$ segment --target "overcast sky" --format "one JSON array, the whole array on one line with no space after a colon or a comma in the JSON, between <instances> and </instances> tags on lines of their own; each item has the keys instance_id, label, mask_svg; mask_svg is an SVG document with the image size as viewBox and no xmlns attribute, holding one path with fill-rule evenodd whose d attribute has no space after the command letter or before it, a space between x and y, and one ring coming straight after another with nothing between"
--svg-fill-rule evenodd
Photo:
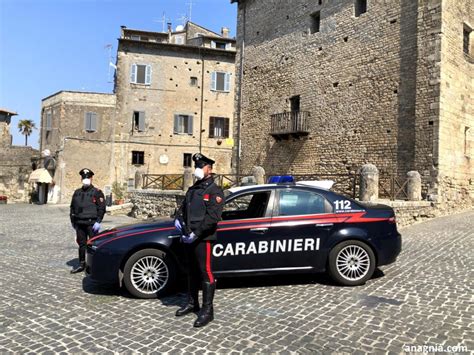
<instances>
[{"instance_id":1,"label":"overcast sky","mask_svg":"<svg viewBox=\"0 0 474 355\"><path fill-rule=\"evenodd\" d=\"M39 128L40 121L41 99L61 90L111 92L113 85L109 81L109 52L106 46L111 44L114 61L121 24L130 28L157 31L161 31L163 14L173 24L173 28L183 23L182 17L189 15L189 0L0 0L0 107L19 113L12 119L11 130L14 145L24 145L24 137L18 133L17 124L20 119L32 119ZM235 37L237 4L230 4L230 0L193 0L191 20L218 33L223 26L231 28L230 36ZM29 145L39 148L39 129L28 139Z\"/></svg>"}]
</instances>

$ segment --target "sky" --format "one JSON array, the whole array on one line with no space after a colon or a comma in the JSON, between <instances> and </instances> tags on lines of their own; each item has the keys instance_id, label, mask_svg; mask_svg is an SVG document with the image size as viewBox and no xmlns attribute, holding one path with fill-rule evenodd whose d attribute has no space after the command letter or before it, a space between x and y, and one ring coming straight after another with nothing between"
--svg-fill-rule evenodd
<instances>
[{"instance_id":1,"label":"sky","mask_svg":"<svg viewBox=\"0 0 474 355\"><path fill-rule=\"evenodd\" d=\"M183 16L189 16L191 0L0 0L0 107L17 112L18 116L13 116L10 128L14 145L24 145L24 137L18 131L17 124L20 119L32 119L38 128L28 139L28 144L38 149L41 105L42 99L61 90L106 92L112 92L113 85L110 81L114 74L109 76L109 51L106 46L111 45L114 64L121 25L136 29L155 31L163 31L162 21L163 15L174 27L183 23ZM230 0L192 0L191 20L219 34L221 27L229 27L233 38L236 34L237 4L230 4Z\"/></svg>"}]
</instances>

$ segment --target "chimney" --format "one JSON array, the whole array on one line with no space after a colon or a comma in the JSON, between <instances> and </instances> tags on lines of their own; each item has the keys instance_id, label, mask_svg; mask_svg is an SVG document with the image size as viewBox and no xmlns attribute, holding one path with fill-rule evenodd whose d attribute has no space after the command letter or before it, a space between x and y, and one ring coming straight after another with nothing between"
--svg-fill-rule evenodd
<instances>
[{"instance_id":1,"label":"chimney","mask_svg":"<svg viewBox=\"0 0 474 355\"><path fill-rule=\"evenodd\" d=\"M121 38L125 38L125 31L127 27L124 25L122 25L120 26L121 30Z\"/></svg>"},{"instance_id":2,"label":"chimney","mask_svg":"<svg viewBox=\"0 0 474 355\"><path fill-rule=\"evenodd\" d=\"M169 22L167 24L168 33L171 33L172 31L172 24L173 23Z\"/></svg>"},{"instance_id":3,"label":"chimney","mask_svg":"<svg viewBox=\"0 0 474 355\"><path fill-rule=\"evenodd\" d=\"M224 27L221 28L221 33L222 37L227 38L228 38L230 30L228 29L230 28Z\"/></svg>"}]
</instances>

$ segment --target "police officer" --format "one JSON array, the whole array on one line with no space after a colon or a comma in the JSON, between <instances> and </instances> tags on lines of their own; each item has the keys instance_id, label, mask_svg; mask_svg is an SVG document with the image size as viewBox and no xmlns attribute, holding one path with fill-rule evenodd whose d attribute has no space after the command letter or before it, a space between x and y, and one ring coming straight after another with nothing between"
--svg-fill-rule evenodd
<instances>
[{"instance_id":1,"label":"police officer","mask_svg":"<svg viewBox=\"0 0 474 355\"><path fill-rule=\"evenodd\" d=\"M184 200L177 213L175 224L177 228L181 230L183 235L181 239L184 247L187 264L187 279L188 297L187 304L177 310L176 316L183 316L190 313L199 311L198 317L194 324L195 327L201 327L213 320L213 301L215 290L215 280L212 270L212 259L211 255L213 243L216 239L216 232L217 224L221 218L224 202L224 195L222 189L215 184L212 174L212 167L215 162L201 154L197 153L192 156L195 163L195 170L194 174L197 180L188 190ZM202 310L199 306L198 293L200 281L202 283L203 297Z\"/></svg>"},{"instance_id":2,"label":"police officer","mask_svg":"<svg viewBox=\"0 0 474 355\"><path fill-rule=\"evenodd\" d=\"M70 207L70 218L72 226L76 231L76 241L79 247L79 266L70 271L74 273L82 272L85 268L85 255L88 238L99 232L100 228L100 224L105 214L105 201L103 192L92 185L92 178L94 174L90 169L83 168L79 173L82 179L82 187L76 190L73 195Z\"/></svg>"}]
</instances>

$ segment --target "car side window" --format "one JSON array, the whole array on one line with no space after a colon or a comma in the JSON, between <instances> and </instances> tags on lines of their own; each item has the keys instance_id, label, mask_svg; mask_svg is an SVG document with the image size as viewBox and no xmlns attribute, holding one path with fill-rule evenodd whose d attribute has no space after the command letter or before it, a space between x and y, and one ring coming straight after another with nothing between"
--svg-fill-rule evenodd
<instances>
[{"instance_id":1,"label":"car side window","mask_svg":"<svg viewBox=\"0 0 474 355\"><path fill-rule=\"evenodd\" d=\"M264 217L267 207L270 196L270 191L266 191L262 192L257 192L236 197L225 204L224 209L222 216L222 220L244 219Z\"/></svg>"},{"instance_id":2,"label":"car side window","mask_svg":"<svg viewBox=\"0 0 474 355\"><path fill-rule=\"evenodd\" d=\"M278 213L279 216L302 215L311 214L332 213L332 206L322 195L310 191L296 190L281 190L280 193Z\"/></svg>"}]
</instances>

